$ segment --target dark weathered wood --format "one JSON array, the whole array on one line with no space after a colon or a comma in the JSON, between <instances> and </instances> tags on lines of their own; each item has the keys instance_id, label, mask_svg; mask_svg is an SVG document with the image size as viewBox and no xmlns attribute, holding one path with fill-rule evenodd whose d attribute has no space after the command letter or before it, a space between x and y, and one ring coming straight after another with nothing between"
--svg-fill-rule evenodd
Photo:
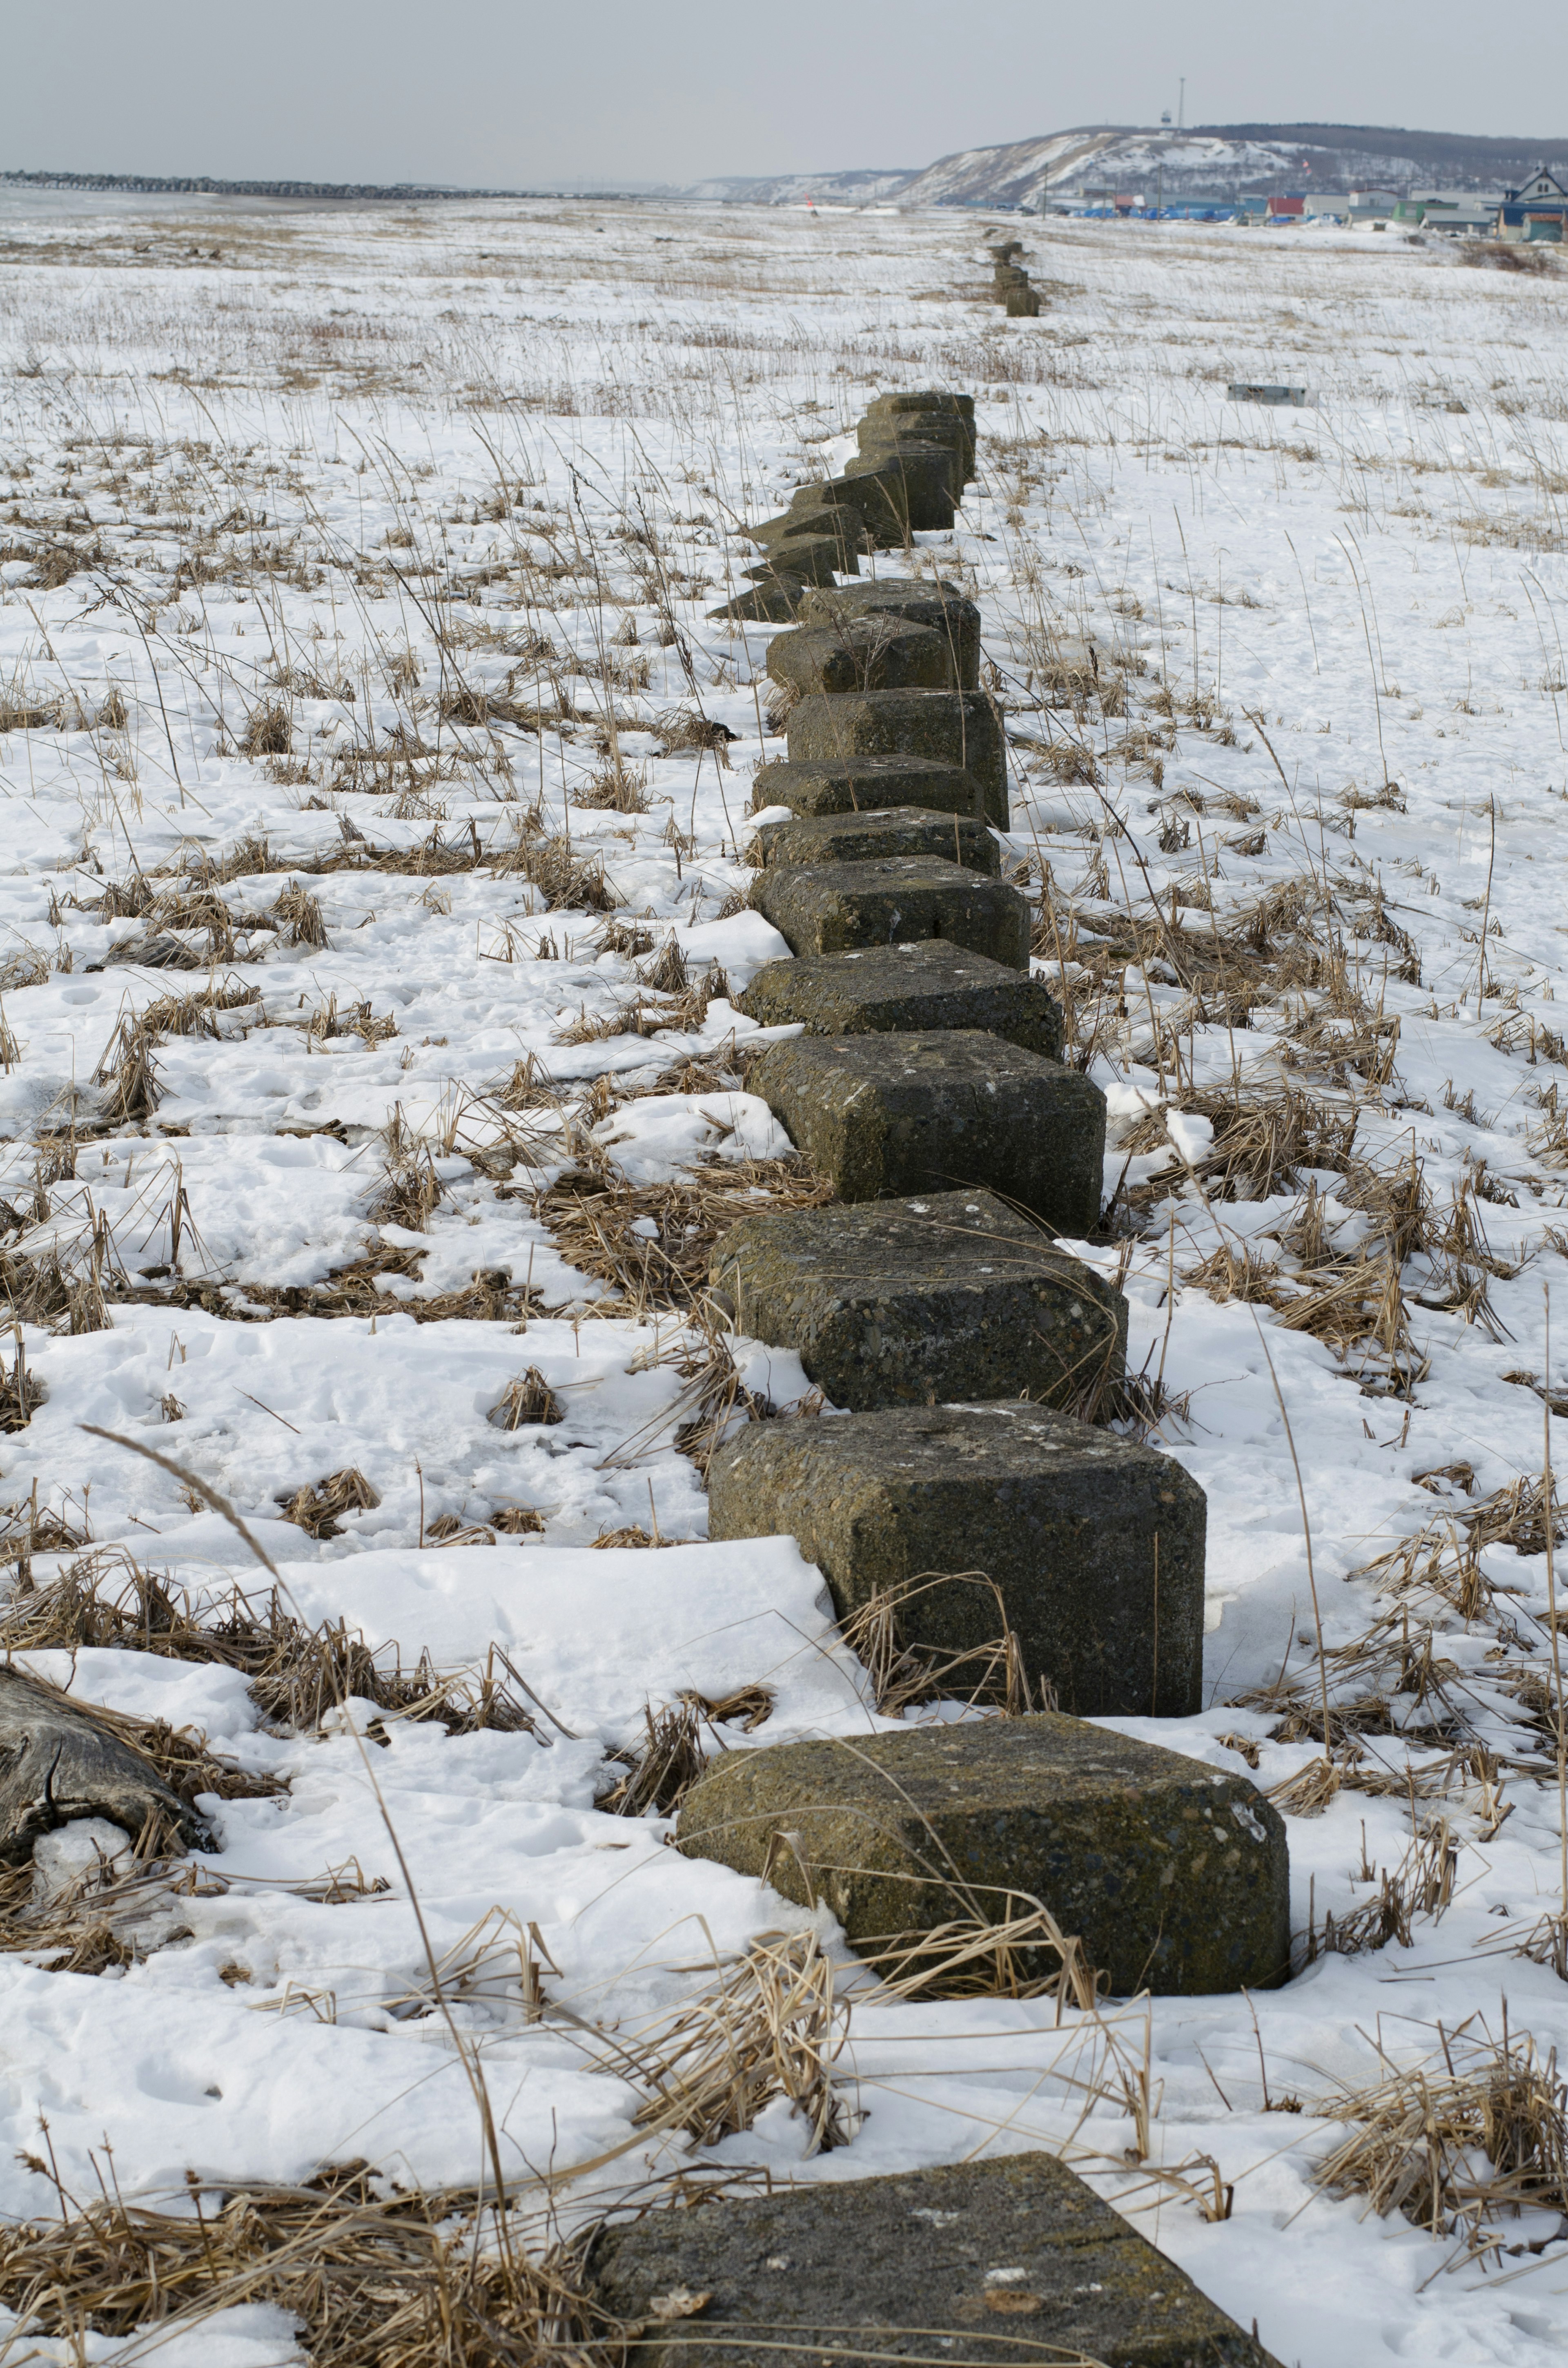
<instances>
[{"instance_id":1,"label":"dark weathered wood","mask_svg":"<svg viewBox=\"0 0 1568 2368\"><path fill-rule=\"evenodd\" d=\"M116 1824L135 1839L151 1812L160 1812L188 1843L205 1839L205 1828L194 1811L163 1782L153 1765L91 1714L55 1690L8 1668L0 1668L0 1862L25 1861L38 1837L74 1819L98 1816Z\"/></svg>"}]
</instances>

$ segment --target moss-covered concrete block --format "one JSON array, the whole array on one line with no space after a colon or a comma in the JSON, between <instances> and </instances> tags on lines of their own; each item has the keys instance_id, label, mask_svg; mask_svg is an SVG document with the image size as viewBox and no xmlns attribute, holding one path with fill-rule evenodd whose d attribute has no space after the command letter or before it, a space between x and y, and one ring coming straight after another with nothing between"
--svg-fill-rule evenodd
<instances>
[{"instance_id":1,"label":"moss-covered concrete block","mask_svg":"<svg viewBox=\"0 0 1568 2368\"><path fill-rule=\"evenodd\" d=\"M851 585L813 587L801 600L801 620L803 626L831 625L846 619L893 618L924 625L940 634L952 653L954 687L964 689L978 689L981 650L981 623L978 607L948 584L919 579L896 577L863 580Z\"/></svg>"},{"instance_id":2,"label":"moss-covered concrete block","mask_svg":"<svg viewBox=\"0 0 1568 2368\"><path fill-rule=\"evenodd\" d=\"M737 1007L763 1027L799 1023L812 1036L843 1036L865 1032L921 1033L949 1030L983 1030L1052 1060L1060 1060L1063 1041L1062 1012L1040 980L937 939L768 963L757 972L736 999Z\"/></svg>"},{"instance_id":3,"label":"moss-covered concrete block","mask_svg":"<svg viewBox=\"0 0 1568 2368\"><path fill-rule=\"evenodd\" d=\"M805 815L760 825L756 835L756 849L765 867L858 861L899 857L937 859L995 878L1000 872L1000 847L989 828L964 814L941 814L915 806L897 806L853 813Z\"/></svg>"},{"instance_id":4,"label":"moss-covered concrete block","mask_svg":"<svg viewBox=\"0 0 1568 2368\"><path fill-rule=\"evenodd\" d=\"M916 806L937 812L974 815L976 809L975 783L961 768L926 758L892 756L841 762L773 762L757 768L752 787L754 810L783 803L799 815L855 813L868 808Z\"/></svg>"},{"instance_id":5,"label":"moss-covered concrete block","mask_svg":"<svg viewBox=\"0 0 1568 2368\"><path fill-rule=\"evenodd\" d=\"M1027 899L1015 885L962 868L940 857L892 857L882 860L765 868L750 890L749 902L778 929L797 955L938 938L1023 971L1029 961L1030 909Z\"/></svg>"},{"instance_id":6,"label":"moss-covered concrete block","mask_svg":"<svg viewBox=\"0 0 1568 2368\"><path fill-rule=\"evenodd\" d=\"M802 693L841 693L857 690L899 689L956 689L957 679L952 650L947 639L923 624L896 617L842 617L832 621L775 637L769 643L766 663L771 679ZM778 547L786 556L791 545Z\"/></svg>"},{"instance_id":7,"label":"moss-covered concrete block","mask_svg":"<svg viewBox=\"0 0 1568 2368\"><path fill-rule=\"evenodd\" d=\"M1270 2356L1055 2156L1037 2151L883 2176L781 2186L764 2195L654 2211L600 2234L587 2266L593 2296L610 2315L641 2329L629 2352L637 2368L777 2368L781 2357L810 2368L876 2359L942 2360L950 2368L1050 2368L1051 2362L1099 2362L1107 2368L1278 2368Z\"/></svg>"},{"instance_id":8,"label":"moss-covered concrete block","mask_svg":"<svg viewBox=\"0 0 1568 2368\"><path fill-rule=\"evenodd\" d=\"M962 1191L820 1209L761 1212L732 1229L715 1247L710 1271L714 1292L738 1331L797 1351L808 1378L835 1405L858 1412L952 1401L1026 1398L1055 1406L1074 1406L1124 1371L1128 1308L1121 1293L990 1193Z\"/></svg>"},{"instance_id":9,"label":"moss-covered concrete block","mask_svg":"<svg viewBox=\"0 0 1568 2368\"><path fill-rule=\"evenodd\" d=\"M812 1893L834 1912L858 1952L873 1958L892 1941L968 1917L987 1923L1038 1900L1120 1997L1146 1987L1160 1995L1207 1995L1279 1984L1289 1974L1288 1850L1283 1819L1248 1780L1061 1713L796 1743L723 1754L686 1796L677 1825L677 1847L761 1879L803 1905ZM1055 1960L1042 1948L1038 1972L1054 1971Z\"/></svg>"},{"instance_id":10,"label":"moss-covered concrete block","mask_svg":"<svg viewBox=\"0 0 1568 2368\"><path fill-rule=\"evenodd\" d=\"M975 785L975 810L1002 830L1009 826L1006 744L999 711L987 694L979 691L892 690L802 697L792 711L788 722L788 746L790 763L851 763L873 757L917 757L968 772Z\"/></svg>"},{"instance_id":11,"label":"moss-covered concrete block","mask_svg":"<svg viewBox=\"0 0 1568 2368\"><path fill-rule=\"evenodd\" d=\"M841 1618L926 1573L983 1572L997 1587L1032 1680L1048 1680L1063 1707L1082 1716L1188 1716L1200 1707L1206 1505L1202 1490L1171 1457L1044 1406L997 1401L880 1411L819 1422L751 1425L719 1452L710 1468L710 1534L718 1538L791 1533L825 1577ZM972 1585L926 1592L916 1605L921 1637L951 1649L967 1649L995 1634L995 1607Z\"/></svg>"},{"instance_id":12,"label":"moss-covered concrete block","mask_svg":"<svg viewBox=\"0 0 1568 2368\"><path fill-rule=\"evenodd\" d=\"M979 1185L1006 1195L1063 1235L1085 1235L1096 1222L1102 1190L1106 1104L1100 1089L1072 1069L978 1030L799 1038L767 1047L750 1070L750 1089L765 1098L797 1145L846 1201Z\"/></svg>"}]
</instances>

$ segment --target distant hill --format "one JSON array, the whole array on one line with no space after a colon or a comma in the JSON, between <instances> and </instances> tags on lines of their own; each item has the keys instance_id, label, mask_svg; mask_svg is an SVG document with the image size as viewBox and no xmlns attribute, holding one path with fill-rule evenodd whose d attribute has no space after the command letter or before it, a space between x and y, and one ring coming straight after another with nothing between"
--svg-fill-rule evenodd
<instances>
[{"instance_id":1,"label":"distant hill","mask_svg":"<svg viewBox=\"0 0 1568 2368\"><path fill-rule=\"evenodd\" d=\"M1403 192L1412 184L1489 191L1521 182L1542 163L1568 165L1568 137L1498 139L1384 127L1291 123L1167 128L1120 126L1079 127L1020 142L953 153L915 172L858 171L709 180L678 192L683 196L767 204L799 203L809 194L827 203L1037 207L1045 199L1069 197L1087 185L1139 192L1161 179L1165 196L1278 194L1288 188L1336 193L1362 186Z\"/></svg>"}]
</instances>

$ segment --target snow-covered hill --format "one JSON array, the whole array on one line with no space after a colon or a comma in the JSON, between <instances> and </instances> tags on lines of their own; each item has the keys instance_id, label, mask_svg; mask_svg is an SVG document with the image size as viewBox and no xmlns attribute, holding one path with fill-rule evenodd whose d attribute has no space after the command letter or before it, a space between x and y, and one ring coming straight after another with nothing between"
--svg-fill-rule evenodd
<instances>
[{"instance_id":1,"label":"snow-covered hill","mask_svg":"<svg viewBox=\"0 0 1568 2368\"><path fill-rule=\"evenodd\" d=\"M1360 185L1403 191L1413 183L1491 190L1519 180L1541 162L1568 156L1568 140L1488 140L1388 128L1288 123L1202 128L1078 127L1016 142L955 152L917 171L856 171L704 181L678 193L692 198L768 204L798 203L810 195L819 203L1030 206L1078 195L1085 187L1138 192L1161 179L1165 195L1272 193L1299 188L1342 191Z\"/></svg>"}]
</instances>

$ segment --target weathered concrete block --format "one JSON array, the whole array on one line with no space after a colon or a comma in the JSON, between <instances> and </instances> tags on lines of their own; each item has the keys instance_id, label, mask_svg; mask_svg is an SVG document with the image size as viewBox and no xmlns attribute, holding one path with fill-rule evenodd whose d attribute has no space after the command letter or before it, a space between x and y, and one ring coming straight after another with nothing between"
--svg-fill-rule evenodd
<instances>
[{"instance_id":1,"label":"weathered concrete block","mask_svg":"<svg viewBox=\"0 0 1568 2368\"><path fill-rule=\"evenodd\" d=\"M931 439L905 431L862 431L857 454L845 462L845 475L895 470L922 490L911 496L911 522L914 527L916 508L922 511L932 497L945 509L948 504L956 508L962 502L966 479L961 450L956 443ZM936 524L932 530L946 530Z\"/></svg>"},{"instance_id":2,"label":"weathered concrete block","mask_svg":"<svg viewBox=\"0 0 1568 2368\"><path fill-rule=\"evenodd\" d=\"M743 570L744 575L754 581L765 582L783 574L815 585L833 586L836 573L857 573L858 563L854 548L828 534L801 533L772 547L764 562Z\"/></svg>"},{"instance_id":3,"label":"weathered concrete block","mask_svg":"<svg viewBox=\"0 0 1568 2368\"><path fill-rule=\"evenodd\" d=\"M1279 1984L1289 1974L1288 1854L1283 1819L1246 1779L1058 1713L826 1740L724 1753L686 1796L677 1825L677 1847L760 1878L802 1904L811 1889L835 1913L858 1952L872 1957L895 1936L920 1935L960 1917L999 1921L1010 1900L1037 1899L1108 1978L1112 1994L1204 1995ZM1038 1971L1055 1969L1042 1949Z\"/></svg>"},{"instance_id":4,"label":"weathered concrete block","mask_svg":"<svg viewBox=\"0 0 1568 2368\"><path fill-rule=\"evenodd\" d=\"M877 534L883 518L902 541L905 526L910 532L950 532L956 506L963 489L963 472L956 455L944 447L903 440L893 449L851 456L843 466L846 481L872 483L883 489L883 507L867 513L868 529Z\"/></svg>"},{"instance_id":5,"label":"weathered concrete block","mask_svg":"<svg viewBox=\"0 0 1568 2368\"><path fill-rule=\"evenodd\" d=\"M921 623L892 616L843 617L773 639L767 653L767 671L774 680L803 693L838 694L857 690L914 688L945 689L958 688L954 655L947 638ZM779 546L786 556L790 545Z\"/></svg>"},{"instance_id":6,"label":"weathered concrete block","mask_svg":"<svg viewBox=\"0 0 1568 2368\"><path fill-rule=\"evenodd\" d=\"M840 1036L868 1032L919 1034L949 1030L985 1030L1035 1053L1060 1061L1063 1041L1062 1014L1040 979L937 939L919 942L770 962L758 971L736 999L737 1007L764 1027L801 1022L810 1035Z\"/></svg>"},{"instance_id":7,"label":"weathered concrete block","mask_svg":"<svg viewBox=\"0 0 1568 2368\"><path fill-rule=\"evenodd\" d=\"M870 1413L824 1422L751 1425L721 1452L710 1467L710 1534L716 1538L791 1533L824 1574L841 1618L923 1574L983 1571L997 1587L1032 1679L1048 1679L1064 1707L1082 1716L1189 1715L1200 1707L1206 1504L1202 1490L1173 1460L1111 1432L1037 1406L1000 1401ZM982 1644L995 1632L994 1607L969 1585L922 1595L915 1614L922 1639L959 1650Z\"/></svg>"},{"instance_id":8,"label":"weathered concrete block","mask_svg":"<svg viewBox=\"0 0 1568 2368\"><path fill-rule=\"evenodd\" d=\"M709 1279L738 1331L798 1352L810 1381L834 1404L857 1412L958 1401L1026 1398L1053 1406L1075 1406L1102 1381L1119 1381L1124 1369L1128 1309L1121 1293L990 1193L975 1191L808 1210L761 1212L732 1229L714 1248Z\"/></svg>"},{"instance_id":9,"label":"weathered concrete block","mask_svg":"<svg viewBox=\"0 0 1568 2368\"><path fill-rule=\"evenodd\" d=\"M883 756L842 762L776 762L758 767L754 779L752 805L756 811L777 803L790 806L798 815L850 814L869 808L918 806L938 812L973 816L976 803L976 783L961 768L923 757Z\"/></svg>"},{"instance_id":10,"label":"weathered concrete block","mask_svg":"<svg viewBox=\"0 0 1568 2368\"><path fill-rule=\"evenodd\" d=\"M964 466L967 477L973 474L975 463L975 420L972 396L927 392L903 391L879 395L868 407L863 419L868 426L896 423L907 427L919 427L923 414L927 423L939 418L956 419L965 440Z\"/></svg>"},{"instance_id":11,"label":"weathered concrete block","mask_svg":"<svg viewBox=\"0 0 1568 2368\"><path fill-rule=\"evenodd\" d=\"M766 1099L795 1143L845 1201L861 1201L978 1184L1005 1194L1064 1235L1085 1235L1097 1219L1103 1179L1105 1099L1098 1087L1075 1071L985 1033L956 1031L799 1038L767 1047L750 1071L750 1089Z\"/></svg>"},{"instance_id":12,"label":"weathered concrete block","mask_svg":"<svg viewBox=\"0 0 1568 2368\"><path fill-rule=\"evenodd\" d=\"M795 954L824 954L849 949L938 938L1019 970L1028 967L1031 920L1028 899L1013 884L972 872L940 858L896 857L881 860L767 868L755 882L747 901L780 931Z\"/></svg>"},{"instance_id":13,"label":"weathered concrete block","mask_svg":"<svg viewBox=\"0 0 1568 2368\"><path fill-rule=\"evenodd\" d=\"M806 587L803 578L773 573L730 601L706 613L709 621L785 623L797 616L801 596Z\"/></svg>"},{"instance_id":14,"label":"weathered concrete block","mask_svg":"<svg viewBox=\"0 0 1568 2368\"><path fill-rule=\"evenodd\" d=\"M817 505L798 512L791 510L742 529L747 539L763 546L775 560L786 545L803 537L828 537L841 552L841 573L858 573L858 553L870 547L862 524L855 511Z\"/></svg>"},{"instance_id":15,"label":"weathered concrete block","mask_svg":"<svg viewBox=\"0 0 1568 2368\"><path fill-rule=\"evenodd\" d=\"M933 858L995 877L1000 873L1001 848L989 828L967 814L942 814L911 805L840 814L809 815L760 825L755 838L764 865L782 868L793 865L846 862L898 857Z\"/></svg>"},{"instance_id":16,"label":"weathered concrete block","mask_svg":"<svg viewBox=\"0 0 1568 2368\"><path fill-rule=\"evenodd\" d=\"M955 456L959 467L960 487L971 473L972 427L958 415L929 411L894 415L868 412L857 425L857 443L862 454L885 450L895 450L907 443L941 448Z\"/></svg>"},{"instance_id":17,"label":"weathered concrete block","mask_svg":"<svg viewBox=\"0 0 1568 2368\"><path fill-rule=\"evenodd\" d=\"M639 2368L776 2368L781 2353L805 2364L905 2357L1046 2368L1051 2359L1102 2362L1106 2368L1278 2368L1271 2357L1055 2156L1035 2151L887 2176L805 2183L743 2200L705 2202L696 2210L657 2210L599 2235L587 2268L595 2298L615 2317L642 2328L629 2355ZM676 2295L708 2297L696 2317L661 2316Z\"/></svg>"},{"instance_id":18,"label":"weathered concrete block","mask_svg":"<svg viewBox=\"0 0 1568 2368\"><path fill-rule=\"evenodd\" d=\"M847 507L857 512L873 541L880 547L899 547L905 543L911 531L950 529L953 518L952 492L945 471L916 466L907 470L896 461L874 467L851 462L842 476L799 489L790 506L803 510L813 503Z\"/></svg>"},{"instance_id":19,"label":"weathered concrete block","mask_svg":"<svg viewBox=\"0 0 1568 2368\"><path fill-rule=\"evenodd\" d=\"M1009 826L1006 742L999 711L988 695L981 691L887 690L801 698L788 719L788 743L790 763L853 763L869 757L918 757L969 772L975 784L976 810L1002 830Z\"/></svg>"},{"instance_id":20,"label":"weathered concrete block","mask_svg":"<svg viewBox=\"0 0 1568 2368\"><path fill-rule=\"evenodd\" d=\"M895 617L926 626L941 635L952 652L957 689L978 689L981 650L981 620L978 607L949 585L914 578L866 579L852 586L813 587L802 599L801 616L804 625L832 625L845 619Z\"/></svg>"},{"instance_id":21,"label":"weathered concrete block","mask_svg":"<svg viewBox=\"0 0 1568 2368\"><path fill-rule=\"evenodd\" d=\"M1007 287L1005 295L1006 313L1008 317L1037 317L1042 310L1042 298L1024 279L1021 284L1012 284Z\"/></svg>"}]
</instances>

